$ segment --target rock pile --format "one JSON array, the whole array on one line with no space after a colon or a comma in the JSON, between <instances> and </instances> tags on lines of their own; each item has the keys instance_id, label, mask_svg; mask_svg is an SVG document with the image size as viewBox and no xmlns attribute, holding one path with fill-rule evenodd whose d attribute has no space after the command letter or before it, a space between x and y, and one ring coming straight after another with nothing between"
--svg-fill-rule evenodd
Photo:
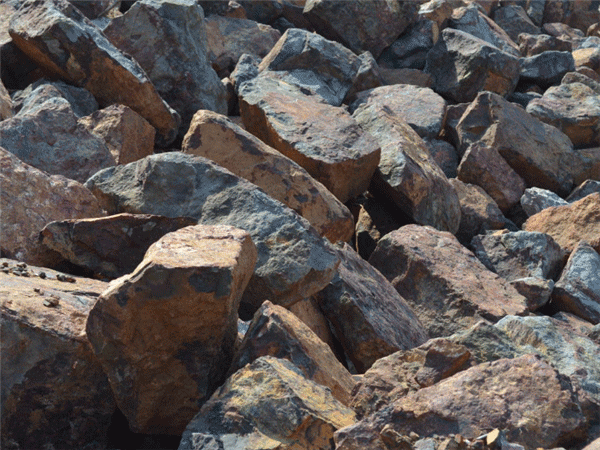
<instances>
[{"instance_id":1,"label":"rock pile","mask_svg":"<svg viewBox=\"0 0 600 450\"><path fill-rule=\"evenodd\" d=\"M597 450L600 443L600 0L32 0L0 0L0 186L1 448L9 450L112 450L157 448L187 450Z\"/></svg>"}]
</instances>

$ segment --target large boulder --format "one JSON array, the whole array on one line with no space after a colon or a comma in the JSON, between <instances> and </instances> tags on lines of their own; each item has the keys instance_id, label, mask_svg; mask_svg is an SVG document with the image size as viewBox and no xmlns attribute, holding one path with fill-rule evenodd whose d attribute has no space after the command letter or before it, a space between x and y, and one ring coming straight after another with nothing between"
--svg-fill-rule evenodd
<instances>
[{"instance_id":1,"label":"large boulder","mask_svg":"<svg viewBox=\"0 0 600 450\"><path fill-rule=\"evenodd\" d=\"M257 185L273 198L282 202L308 220L321 235L327 237L331 242L348 241L353 235L354 222L350 211L328 190L320 183L312 178L300 165L280 153L225 117L214 112L201 110L195 114L190 127L182 142L182 151L188 154L206 157L239 176Z\"/></svg>"},{"instance_id":2,"label":"large boulder","mask_svg":"<svg viewBox=\"0 0 600 450\"><path fill-rule=\"evenodd\" d=\"M483 318L495 322L508 314L521 315L527 312L526 299L522 296L506 281L490 271L450 233L439 231L427 226L407 225L383 237L368 261L385 276L413 309L427 330L430 337L446 336L470 327Z\"/></svg>"},{"instance_id":3,"label":"large boulder","mask_svg":"<svg viewBox=\"0 0 600 450\"><path fill-rule=\"evenodd\" d=\"M65 0L27 0L13 16L10 23L9 32L16 45L39 65L69 82L85 88L93 94L102 106L118 103L127 105L151 123L158 130L157 141L163 145L167 145L175 138L180 122L180 116L165 103L144 71L134 59L118 50L93 23L88 20L78 9Z\"/></svg>"},{"instance_id":4,"label":"large boulder","mask_svg":"<svg viewBox=\"0 0 600 450\"><path fill-rule=\"evenodd\" d=\"M2 448L10 449L73 448L93 448L106 442L106 437L116 405L106 376L93 353L85 332L85 320L107 283L63 274L50 269L31 266L12 260L0 259L1 268L0 275L1 382Z\"/></svg>"},{"instance_id":5,"label":"large boulder","mask_svg":"<svg viewBox=\"0 0 600 450\"><path fill-rule=\"evenodd\" d=\"M86 330L95 353L108 376L119 408L127 418L133 432L160 434L180 434L201 406L224 379L228 367L232 360L237 331L238 307L241 296L254 270L257 252L248 233L232 227L195 225L167 234L149 248L143 260L132 273L115 280L96 302L87 319Z\"/></svg>"},{"instance_id":6,"label":"large boulder","mask_svg":"<svg viewBox=\"0 0 600 450\"><path fill-rule=\"evenodd\" d=\"M170 217L189 216L206 225L230 225L248 231L258 249L258 259L255 271L242 300L252 314L266 298L285 307L324 288L333 276L339 260L328 243L317 234L307 221L279 202L270 197L257 187L204 158L178 153L163 153L145 158L133 163L104 170L96 174L86 184L111 214L122 212L138 214L155 214Z\"/></svg>"},{"instance_id":7,"label":"large boulder","mask_svg":"<svg viewBox=\"0 0 600 450\"><path fill-rule=\"evenodd\" d=\"M566 73L575 71L575 63L572 55L570 51L545 51L541 53L530 57L522 58L520 61L521 68L520 75L520 81L524 83L532 83L540 86L546 88L559 82Z\"/></svg>"}]
</instances>

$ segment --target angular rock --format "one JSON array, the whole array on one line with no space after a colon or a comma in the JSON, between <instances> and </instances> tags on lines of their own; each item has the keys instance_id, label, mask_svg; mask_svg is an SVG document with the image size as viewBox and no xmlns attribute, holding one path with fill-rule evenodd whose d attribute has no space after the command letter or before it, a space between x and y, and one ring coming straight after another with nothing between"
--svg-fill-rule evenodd
<instances>
[{"instance_id":1,"label":"angular rock","mask_svg":"<svg viewBox=\"0 0 600 450\"><path fill-rule=\"evenodd\" d=\"M594 324L600 323L600 254L585 241L580 241L574 249L552 293L552 305L562 311L570 312Z\"/></svg>"},{"instance_id":2,"label":"angular rock","mask_svg":"<svg viewBox=\"0 0 600 450\"><path fill-rule=\"evenodd\" d=\"M528 33L532 35L536 35L541 33L541 29L532 22L527 13L520 5L506 5L495 10L493 18L495 23L504 30L513 41L517 42L521 33Z\"/></svg>"},{"instance_id":3,"label":"angular rock","mask_svg":"<svg viewBox=\"0 0 600 450\"><path fill-rule=\"evenodd\" d=\"M427 340L427 335L423 326L408 304L379 272L374 269L346 244L338 251L341 261L337 274L327 287L318 293L315 297L321 309L331 324L348 357L360 373L365 372L375 361L396 351L416 347Z\"/></svg>"},{"instance_id":4,"label":"angular rock","mask_svg":"<svg viewBox=\"0 0 600 450\"><path fill-rule=\"evenodd\" d=\"M179 450L205 450L221 448L254 450L274 449L289 450L296 449L317 450L329 448L335 431L354 422L355 416L353 411L334 399L328 390L304 377L301 371L288 361L267 356L260 358L235 373L216 392L189 424L182 436Z\"/></svg>"},{"instance_id":5,"label":"angular rock","mask_svg":"<svg viewBox=\"0 0 600 450\"><path fill-rule=\"evenodd\" d=\"M425 144L426 144L430 154L437 164L443 171L447 178L455 178L457 175L457 169L459 164L458 157L455 147L451 144L441 139L432 139L434 140L424 139Z\"/></svg>"},{"instance_id":6,"label":"angular rock","mask_svg":"<svg viewBox=\"0 0 600 450\"><path fill-rule=\"evenodd\" d=\"M378 144L369 134L364 132L358 124L344 109L331 106L315 96L306 95L299 89L289 84L270 78L260 76L243 84L240 89L240 111L245 128L260 139L299 164L333 193L340 201L344 202L366 191L380 158L380 149Z\"/></svg>"},{"instance_id":7,"label":"angular rock","mask_svg":"<svg viewBox=\"0 0 600 450\"><path fill-rule=\"evenodd\" d=\"M175 138L180 119L177 113L168 107L138 63L129 56L122 53L106 39L103 33L73 6L64 0L28 0L13 16L10 23L9 32L16 45L39 65L76 85L83 87L92 93L103 107L115 103L125 104L142 116L158 130L158 143L167 145Z\"/></svg>"},{"instance_id":8,"label":"angular rock","mask_svg":"<svg viewBox=\"0 0 600 450\"><path fill-rule=\"evenodd\" d=\"M456 238L449 233L435 230L429 226L407 225L387 235L379 241L377 247L369 259L370 263L384 275L413 309L427 330L430 337L447 336L463 329L470 327L483 318L494 322L509 314L521 315L527 312L525 298L504 280L488 270L474 255L460 244Z\"/></svg>"},{"instance_id":9,"label":"angular rock","mask_svg":"<svg viewBox=\"0 0 600 450\"><path fill-rule=\"evenodd\" d=\"M414 2L396 1L374 2L366 0L307 0L303 12L306 17L317 32L328 39L338 41L357 54L367 50L376 58L406 30L408 26L417 20L418 5Z\"/></svg>"},{"instance_id":10,"label":"angular rock","mask_svg":"<svg viewBox=\"0 0 600 450\"><path fill-rule=\"evenodd\" d=\"M570 72L565 75L561 81L561 84L581 83L587 86L592 89L595 93L600 94L600 79L595 72L583 69L579 69L575 72Z\"/></svg>"},{"instance_id":11,"label":"angular rock","mask_svg":"<svg viewBox=\"0 0 600 450\"><path fill-rule=\"evenodd\" d=\"M527 304L528 310L533 312L538 310L547 304L549 300L555 285L554 280L543 279L535 277L527 277L523 278L519 278L511 281L511 285L522 295L527 299Z\"/></svg>"},{"instance_id":12,"label":"angular rock","mask_svg":"<svg viewBox=\"0 0 600 450\"><path fill-rule=\"evenodd\" d=\"M182 144L182 151L188 154L206 157L239 176L257 185L273 198L282 202L308 220L317 231L332 242L347 241L353 236L354 224L350 211L321 184L315 180L300 166L226 118L216 113L202 110L196 113Z\"/></svg>"},{"instance_id":13,"label":"angular rock","mask_svg":"<svg viewBox=\"0 0 600 450\"><path fill-rule=\"evenodd\" d=\"M257 253L248 232L228 226L211 226L195 225L167 234L149 248L143 260L132 274L116 279L101 296L89 314L86 330L95 353L107 374L119 408L127 418L133 432L161 434L179 434L222 381L233 356L233 348L237 333L237 312L241 296L253 272Z\"/></svg>"},{"instance_id":14,"label":"angular rock","mask_svg":"<svg viewBox=\"0 0 600 450\"><path fill-rule=\"evenodd\" d=\"M418 13L420 17L429 19L435 21L441 29L443 24L452 16L453 8L451 4L445 0L430 0L425 3L421 4Z\"/></svg>"},{"instance_id":15,"label":"angular rock","mask_svg":"<svg viewBox=\"0 0 600 450\"><path fill-rule=\"evenodd\" d=\"M495 428L505 430L507 440L531 448L539 446L550 449L585 437L586 421L571 383L551 366L532 354L514 359L503 359L489 363L484 363L459 373L434 385L403 397L374 415L366 418L354 425L339 430L335 435L336 448L342 450L358 448L387 449L379 435L385 425L390 427L390 431L400 434L415 432L421 436L458 434L468 439L473 439Z\"/></svg>"},{"instance_id":16,"label":"angular rock","mask_svg":"<svg viewBox=\"0 0 600 450\"><path fill-rule=\"evenodd\" d=\"M483 188L488 195L492 197L502 212L506 213L518 202L526 188L525 182L508 164L495 149L476 142L468 147L463 156L457 170L457 178L464 182L474 184Z\"/></svg>"},{"instance_id":17,"label":"angular rock","mask_svg":"<svg viewBox=\"0 0 600 450\"><path fill-rule=\"evenodd\" d=\"M95 280L68 276L50 269L25 265L13 260L1 259L0 283L1 361L2 375L1 384L2 448L40 449L45 448L83 448L105 442L115 403L107 378L94 356L85 333L85 320L100 293L105 289L106 283Z\"/></svg>"},{"instance_id":18,"label":"angular rock","mask_svg":"<svg viewBox=\"0 0 600 450\"><path fill-rule=\"evenodd\" d=\"M203 11L194 0L168 0L158 3L153 0L136 1L125 14L111 21L104 33L117 48L135 58L155 85L158 92L170 106L180 114L182 119L182 129L180 134L185 133L194 113L200 109L209 109L225 115L227 110L225 89L208 61L207 54L206 34Z\"/></svg>"},{"instance_id":19,"label":"angular rock","mask_svg":"<svg viewBox=\"0 0 600 450\"><path fill-rule=\"evenodd\" d=\"M576 185L578 185L589 179L596 180L600 180L600 146L595 148L585 149L580 149L576 152L580 159L581 163L578 168L574 173L574 181Z\"/></svg>"},{"instance_id":20,"label":"angular rock","mask_svg":"<svg viewBox=\"0 0 600 450\"><path fill-rule=\"evenodd\" d=\"M592 246L596 252L600 252L600 234L598 234L598 227L600 223L600 193L595 193L568 205L548 208L530 217L522 227L527 231L537 231L549 234L561 247L569 255L582 239Z\"/></svg>"},{"instance_id":21,"label":"angular rock","mask_svg":"<svg viewBox=\"0 0 600 450\"><path fill-rule=\"evenodd\" d=\"M547 34L558 37L563 37L572 41L579 40L579 38L584 38L585 36L582 30L578 30L573 28L566 23L551 17L552 14L545 14L544 23L541 29ZM566 6L567 2L561 2L554 2L557 4L563 3L558 7L562 7ZM556 20L548 20L550 19L554 19Z\"/></svg>"},{"instance_id":22,"label":"angular rock","mask_svg":"<svg viewBox=\"0 0 600 450\"><path fill-rule=\"evenodd\" d=\"M480 91L490 91L500 95L505 96L513 92L519 77L519 62L518 58L497 48L487 42L462 31L448 28L442 31L441 37L427 55L427 61L424 71L432 75L434 79L434 90L441 95L459 103L472 101Z\"/></svg>"},{"instance_id":23,"label":"angular rock","mask_svg":"<svg viewBox=\"0 0 600 450\"><path fill-rule=\"evenodd\" d=\"M596 192L600 193L600 181L592 180L586 180L571 192L571 193L566 199L566 201L571 203L580 200L588 195Z\"/></svg>"},{"instance_id":24,"label":"angular rock","mask_svg":"<svg viewBox=\"0 0 600 450\"><path fill-rule=\"evenodd\" d=\"M391 69L383 67L379 67L379 71L382 78L383 85L408 84L422 87L433 88L433 78L421 70L413 69Z\"/></svg>"},{"instance_id":25,"label":"angular rock","mask_svg":"<svg viewBox=\"0 0 600 450\"><path fill-rule=\"evenodd\" d=\"M190 218L168 218L163 216L147 215L135 215L125 213L107 217L86 219L73 219L49 222L40 233L40 239L43 245L61 254L63 258L76 265L104 277L115 278L131 273L141 263L148 248L166 234L187 226L196 224L197 220Z\"/></svg>"},{"instance_id":26,"label":"angular rock","mask_svg":"<svg viewBox=\"0 0 600 450\"><path fill-rule=\"evenodd\" d=\"M230 75L230 78L234 85L234 90L236 94L239 92L239 88L243 83L252 79L258 76L259 72L258 68L261 61L261 58L248 54L243 54L239 59L234 70Z\"/></svg>"},{"instance_id":27,"label":"angular rock","mask_svg":"<svg viewBox=\"0 0 600 450\"><path fill-rule=\"evenodd\" d=\"M205 18L207 57L217 73L226 72L231 72L243 54L250 54L259 58L265 57L281 37L281 33L269 25L261 24L251 20L213 15Z\"/></svg>"},{"instance_id":28,"label":"angular rock","mask_svg":"<svg viewBox=\"0 0 600 450\"><path fill-rule=\"evenodd\" d=\"M381 160L373 178L372 190L380 193L399 207L406 214L419 224L429 225L442 230L447 230L453 233L457 231L460 220L460 205L456 193L439 167L430 155L426 145L416 132L403 120L401 116L388 108L385 101L379 101L376 97L360 105L353 113L354 119L375 138L381 147Z\"/></svg>"},{"instance_id":29,"label":"angular rock","mask_svg":"<svg viewBox=\"0 0 600 450\"><path fill-rule=\"evenodd\" d=\"M563 206L569 203L553 192L548 190L532 187L525 190L520 200L520 203L524 212L529 216L534 215L547 208L557 206Z\"/></svg>"},{"instance_id":30,"label":"angular rock","mask_svg":"<svg viewBox=\"0 0 600 450\"><path fill-rule=\"evenodd\" d=\"M439 37L439 26L435 21L426 19L421 19L409 27L391 46L384 50L378 60L379 65L391 68L398 68L423 69L425 65L427 53L437 41Z\"/></svg>"},{"instance_id":31,"label":"angular rock","mask_svg":"<svg viewBox=\"0 0 600 450\"><path fill-rule=\"evenodd\" d=\"M207 159L179 153L165 153L150 156L136 162L99 172L86 183L110 213L127 212L135 214L155 214L170 217L189 216L206 225L230 225L248 231L258 249L258 259L256 269L242 300L252 314L266 298L285 307L324 288L332 277L339 261L332 248L316 232L308 222L249 182L241 179Z\"/></svg>"},{"instance_id":32,"label":"angular rock","mask_svg":"<svg viewBox=\"0 0 600 450\"><path fill-rule=\"evenodd\" d=\"M320 309L316 300L312 297L297 302L287 308L291 312L302 322L307 326L325 343L333 350L336 355L340 353L337 344L331 331L329 323Z\"/></svg>"},{"instance_id":33,"label":"angular rock","mask_svg":"<svg viewBox=\"0 0 600 450\"><path fill-rule=\"evenodd\" d=\"M532 117L520 107L505 100L498 95L491 92L481 92L464 113L457 126L457 132L460 142L459 152L464 152L469 145L477 141L497 150L517 174L521 176L528 186L533 186L551 190L561 195L567 195L572 189L574 167L578 158L568 137L559 130Z\"/></svg>"},{"instance_id":34,"label":"angular rock","mask_svg":"<svg viewBox=\"0 0 600 450\"><path fill-rule=\"evenodd\" d=\"M2 255L32 264L49 265L55 258L47 253L38 241L38 234L47 223L55 220L76 219L91 217L100 217L105 215L97 200L87 188L75 181L59 176L50 175L24 163L15 156L0 147L0 193L2 217L0 224L0 242Z\"/></svg>"},{"instance_id":35,"label":"angular rock","mask_svg":"<svg viewBox=\"0 0 600 450\"><path fill-rule=\"evenodd\" d=\"M271 356L281 359L287 359L302 371L305 378L329 388L334 398L345 405L350 405L350 393L356 383L348 371L336 358L331 349L291 312L266 300L256 313L235 356L228 373L233 373L263 356Z\"/></svg>"},{"instance_id":36,"label":"angular rock","mask_svg":"<svg viewBox=\"0 0 600 450\"><path fill-rule=\"evenodd\" d=\"M572 31L583 34L584 31L595 22L600 20L597 1L586 1L575 3L568 1L547 2L544 11L544 22L549 22L552 26L556 21L565 24L564 27L573 27Z\"/></svg>"},{"instance_id":37,"label":"angular rock","mask_svg":"<svg viewBox=\"0 0 600 450\"><path fill-rule=\"evenodd\" d=\"M542 53L548 51L568 52L572 50L572 46L570 41L562 38L544 34L538 34L534 35L526 33L521 33L518 38L519 49L522 55L526 57L531 57Z\"/></svg>"},{"instance_id":38,"label":"angular rock","mask_svg":"<svg viewBox=\"0 0 600 450\"><path fill-rule=\"evenodd\" d=\"M0 121L11 118L13 115L13 106L11 98L9 94L1 80L0 81Z\"/></svg>"},{"instance_id":39,"label":"angular rock","mask_svg":"<svg viewBox=\"0 0 600 450\"><path fill-rule=\"evenodd\" d=\"M600 49L591 47L593 48L583 48L577 49L572 52L573 57L577 68L582 67L587 67L593 70L600 75Z\"/></svg>"},{"instance_id":40,"label":"angular rock","mask_svg":"<svg viewBox=\"0 0 600 450\"><path fill-rule=\"evenodd\" d=\"M512 281L528 277L535 277L541 279L555 279L559 276L563 266L564 254L561 248L550 235L538 232L518 231L516 232L501 232L475 237L471 242L471 247L476 257L489 269L508 281Z\"/></svg>"}]
</instances>

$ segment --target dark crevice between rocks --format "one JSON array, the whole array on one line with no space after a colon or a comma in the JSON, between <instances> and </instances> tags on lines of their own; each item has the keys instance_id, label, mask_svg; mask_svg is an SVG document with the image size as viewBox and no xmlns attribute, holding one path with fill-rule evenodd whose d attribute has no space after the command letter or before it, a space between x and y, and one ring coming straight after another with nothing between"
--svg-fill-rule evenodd
<instances>
[{"instance_id":1,"label":"dark crevice between rocks","mask_svg":"<svg viewBox=\"0 0 600 450\"><path fill-rule=\"evenodd\" d=\"M180 444L181 436L164 435L159 434L155 435L135 433L130 430L127 419L120 410L117 409L112 417L110 426L107 433L107 450L177 450Z\"/></svg>"}]
</instances>

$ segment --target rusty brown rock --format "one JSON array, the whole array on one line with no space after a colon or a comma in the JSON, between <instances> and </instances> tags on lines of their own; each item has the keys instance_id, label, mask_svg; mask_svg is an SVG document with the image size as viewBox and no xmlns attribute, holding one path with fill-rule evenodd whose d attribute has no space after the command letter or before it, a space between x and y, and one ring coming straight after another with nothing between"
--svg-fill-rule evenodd
<instances>
[{"instance_id":1,"label":"rusty brown rock","mask_svg":"<svg viewBox=\"0 0 600 450\"><path fill-rule=\"evenodd\" d=\"M591 47L589 48L581 48L573 51L572 55L575 61L575 67L587 67L593 70L600 75L600 50L596 47Z\"/></svg>"},{"instance_id":2,"label":"rusty brown rock","mask_svg":"<svg viewBox=\"0 0 600 450\"><path fill-rule=\"evenodd\" d=\"M534 35L526 33L521 33L518 38L518 42L520 51L525 57L533 56L548 51L572 51L572 46L570 40L545 34L538 34Z\"/></svg>"},{"instance_id":3,"label":"rusty brown rock","mask_svg":"<svg viewBox=\"0 0 600 450\"><path fill-rule=\"evenodd\" d=\"M226 117L210 111L201 110L196 113L182 144L182 151L189 154L206 157L239 176L257 185L273 198L282 202L308 220L317 231L332 242L347 241L352 237L354 225L350 212L335 196L320 183L315 180L299 165L232 122Z\"/></svg>"},{"instance_id":4,"label":"rusty brown rock","mask_svg":"<svg viewBox=\"0 0 600 450\"><path fill-rule=\"evenodd\" d=\"M89 190L79 183L60 176L50 175L24 163L12 154L0 148L0 171L2 219L0 223L1 243L2 254L31 264L46 265L56 259L41 247L37 235L47 223L55 220L74 219L105 216L105 214L97 200Z\"/></svg>"},{"instance_id":5,"label":"rusty brown rock","mask_svg":"<svg viewBox=\"0 0 600 450\"><path fill-rule=\"evenodd\" d=\"M87 318L86 330L95 353L107 374L119 408L127 418L131 429L136 432L162 434L180 434L202 405L222 381L233 356L233 349L237 334L237 312L241 296L253 272L257 253L248 232L228 226L208 226L198 225L184 228L166 235L149 248L143 260L132 274L117 279L104 291Z\"/></svg>"},{"instance_id":6,"label":"rusty brown rock","mask_svg":"<svg viewBox=\"0 0 600 450\"><path fill-rule=\"evenodd\" d=\"M0 121L7 119L13 116L13 106L11 98L9 94L1 80L0 81Z\"/></svg>"},{"instance_id":7,"label":"rusty brown rock","mask_svg":"<svg viewBox=\"0 0 600 450\"><path fill-rule=\"evenodd\" d=\"M335 339L330 329L330 326L326 318L320 309L317 302L313 296L299 301L288 307L287 309L312 330L318 337L337 353L337 351Z\"/></svg>"},{"instance_id":8,"label":"rusty brown rock","mask_svg":"<svg viewBox=\"0 0 600 450\"><path fill-rule=\"evenodd\" d=\"M527 313L526 300L510 284L490 271L450 233L439 231L427 226L408 225L392 232L380 240L377 247L369 259L370 263L384 275L413 309L427 330L430 337L446 336L470 327L483 318L494 322L509 314L520 315Z\"/></svg>"}]
</instances>

